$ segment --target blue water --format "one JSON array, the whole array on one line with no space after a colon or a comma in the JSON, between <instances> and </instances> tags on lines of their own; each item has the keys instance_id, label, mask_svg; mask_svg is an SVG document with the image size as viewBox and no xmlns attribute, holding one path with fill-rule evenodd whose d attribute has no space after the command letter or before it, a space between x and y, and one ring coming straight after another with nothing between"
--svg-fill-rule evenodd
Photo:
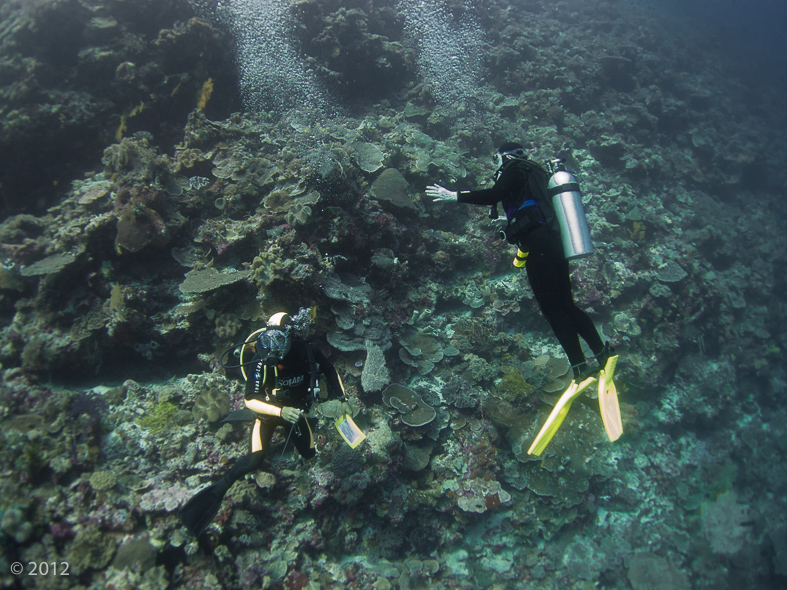
<instances>
[{"instance_id":1,"label":"blue water","mask_svg":"<svg viewBox=\"0 0 787 590\"><path fill-rule=\"evenodd\" d=\"M737 64L744 63L752 78L760 77L760 81L784 85L787 72L787 36L783 26L787 19L787 5L777 0L692 0L676 2L662 0L645 3L657 9L665 11L685 20L687 24L715 38L722 56Z\"/></svg>"}]
</instances>

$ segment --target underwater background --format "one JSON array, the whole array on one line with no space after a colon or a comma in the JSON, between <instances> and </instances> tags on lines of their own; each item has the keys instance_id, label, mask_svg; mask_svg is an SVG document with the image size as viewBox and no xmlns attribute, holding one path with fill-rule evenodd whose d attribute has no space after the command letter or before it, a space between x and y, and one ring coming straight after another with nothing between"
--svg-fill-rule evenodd
<instances>
[{"instance_id":1,"label":"underwater background","mask_svg":"<svg viewBox=\"0 0 787 590\"><path fill-rule=\"evenodd\" d=\"M0 586L11 588L177 588L693 589L783 588L787 585L787 426L785 361L787 258L785 7L769 1L458 0L1 0L0 5L0 364ZM535 160L563 157L581 184L596 255L570 264L576 300L621 354L616 376L625 434L610 444L591 394L578 400L542 457L526 451L570 378L567 360L533 300L526 278L482 208L431 202L422 191L432 182L463 190L486 186L495 170L490 156L508 140L520 140ZM221 421L243 403L243 379L217 363L220 353L262 326L272 313L302 311L310 317L309 337L337 366L368 439L353 451L335 430L336 402L318 405L318 456L304 462L279 431L264 469L233 486L217 518L198 541L180 525L177 508L248 451L248 425Z\"/></svg>"}]
</instances>

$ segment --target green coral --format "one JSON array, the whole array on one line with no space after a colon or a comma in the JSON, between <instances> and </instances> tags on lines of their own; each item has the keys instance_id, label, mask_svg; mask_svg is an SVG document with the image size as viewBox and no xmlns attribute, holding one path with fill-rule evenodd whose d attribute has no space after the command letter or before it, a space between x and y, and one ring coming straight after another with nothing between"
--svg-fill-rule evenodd
<instances>
[{"instance_id":1,"label":"green coral","mask_svg":"<svg viewBox=\"0 0 787 590\"><path fill-rule=\"evenodd\" d=\"M73 568L76 574L81 574L90 569L101 570L109 564L115 553L116 545L113 537L104 533L100 530L91 528L80 531L72 544L67 560Z\"/></svg>"},{"instance_id":2,"label":"green coral","mask_svg":"<svg viewBox=\"0 0 787 590\"><path fill-rule=\"evenodd\" d=\"M289 210L285 217L287 223L292 226L304 225L309 219L312 213L312 209L310 206L299 203L295 203Z\"/></svg>"},{"instance_id":3,"label":"green coral","mask_svg":"<svg viewBox=\"0 0 787 590\"><path fill-rule=\"evenodd\" d=\"M504 374L499 385L498 390L505 399L511 400L529 395L532 391L533 387L524 377L521 372L512 367L508 367L503 370Z\"/></svg>"},{"instance_id":4,"label":"green coral","mask_svg":"<svg viewBox=\"0 0 787 590\"><path fill-rule=\"evenodd\" d=\"M154 408L153 411L139 419L138 424L145 429L149 430L153 433L157 433L162 431L172 424L175 416L178 411L178 406L169 402L158 403Z\"/></svg>"},{"instance_id":5,"label":"green coral","mask_svg":"<svg viewBox=\"0 0 787 590\"><path fill-rule=\"evenodd\" d=\"M193 269L186 273L184 281L180 284L179 289L186 294L194 294L203 293L215 290L222 286L232 284L248 278L249 271L238 271L234 269L229 269L222 271L218 271L211 267L202 269Z\"/></svg>"},{"instance_id":6,"label":"green coral","mask_svg":"<svg viewBox=\"0 0 787 590\"><path fill-rule=\"evenodd\" d=\"M728 460L719 463L715 463L708 466L698 476L690 478L687 483L692 487L679 488L679 495L682 490L680 501L681 505L688 510L696 510L702 508L705 504L719 499L732 490L733 484L738 474L738 469L735 464Z\"/></svg>"},{"instance_id":7,"label":"green coral","mask_svg":"<svg viewBox=\"0 0 787 590\"><path fill-rule=\"evenodd\" d=\"M280 246L275 245L262 252L253 259L250 270L252 280L260 287L266 287L270 285L284 267L282 250Z\"/></svg>"},{"instance_id":8,"label":"green coral","mask_svg":"<svg viewBox=\"0 0 787 590\"><path fill-rule=\"evenodd\" d=\"M17 470L26 471L32 478L36 478L45 465L44 454L44 450L38 441L29 441L24 447L21 458L17 463Z\"/></svg>"},{"instance_id":9,"label":"green coral","mask_svg":"<svg viewBox=\"0 0 787 590\"><path fill-rule=\"evenodd\" d=\"M89 480L92 488L97 491L105 491L114 488L117 482L117 478L111 471L105 470L94 471Z\"/></svg>"}]
</instances>

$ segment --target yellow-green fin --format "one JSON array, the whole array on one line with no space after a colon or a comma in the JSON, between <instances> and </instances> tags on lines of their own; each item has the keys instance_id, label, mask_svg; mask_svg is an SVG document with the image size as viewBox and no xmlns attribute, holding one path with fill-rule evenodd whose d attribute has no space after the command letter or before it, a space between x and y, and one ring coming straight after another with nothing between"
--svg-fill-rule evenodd
<instances>
[{"instance_id":1,"label":"yellow-green fin","mask_svg":"<svg viewBox=\"0 0 787 590\"><path fill-rule=\"evenodd\" d=\"M574 380L567 389L561 396L528 451L528 454L537 455L541 455L558 430L566 416L573 402L579 395L585 389L596 381L595 377L590 377L579 384Z\"/></svg>"}]
</instances>

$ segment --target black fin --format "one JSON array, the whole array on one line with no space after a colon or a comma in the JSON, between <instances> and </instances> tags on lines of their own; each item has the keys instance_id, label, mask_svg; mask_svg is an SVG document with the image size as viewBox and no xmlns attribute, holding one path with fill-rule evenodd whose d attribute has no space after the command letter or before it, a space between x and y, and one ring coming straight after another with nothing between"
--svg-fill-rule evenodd
<instances>
[{"instance_id":1,"label":"black fin","mask_svg":"<svg viewBox=\"0 0 787 590\"><path fill-rule=\"evenodd\" d=\"M226 417L222 420L222 424L230 422L241 422L252 421L256 419L258 414L247 408L243 408L232 412Z\"/></svg>"},{"instance_id":2,"label":"black fin","mask_svg":"<svg viewBox=\"0 0 787 590\"><path fill-rule=\"evenodd\" d=\"M188 530L198 537L211 522L215 517L219 510L224 496L231 485L224 477L217 482L200 491L194 496L179 510L178 515L181 521Z\"/></svg>"}]
</instances>

